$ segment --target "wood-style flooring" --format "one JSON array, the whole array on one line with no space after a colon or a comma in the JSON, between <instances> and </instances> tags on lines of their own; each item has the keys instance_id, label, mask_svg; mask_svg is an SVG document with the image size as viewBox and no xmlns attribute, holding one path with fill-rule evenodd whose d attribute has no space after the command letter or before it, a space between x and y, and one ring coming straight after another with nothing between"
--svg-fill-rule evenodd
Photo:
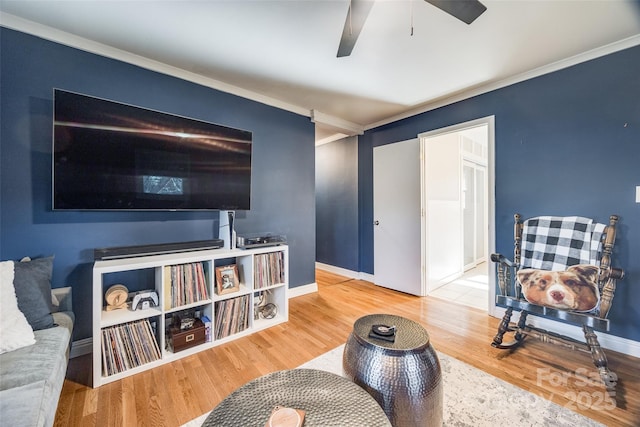
<instances>
[{"instance_id":1,"label":"wood-style flooring","mask_svg":"<svg viewBox=\"0 0 640 427\"><path fill-rule=\"evenodd\" d=\"M428 330L432 344L438 350L517 386L567 407L609 426L640 426L640 359L606 350L611 370L619 376L616 406L604 399L606 394L600 382L588 380L596 374L589 355L531 340L514 352L494 349L489 345L499 322L482 311L434 298L421 298L378 287L367 281L353 280L320 270L315 274L319 292L290 299L290 313L288 322L217 347L95 389L91 388L91 355L74 358L70 361L55 420L55 426L178 426L209 411L233 390L256 377L278 370L294 368L346 342L354 321L365 314L386 313L401 315L421 323Z\"/></svg>"}]
</instances>

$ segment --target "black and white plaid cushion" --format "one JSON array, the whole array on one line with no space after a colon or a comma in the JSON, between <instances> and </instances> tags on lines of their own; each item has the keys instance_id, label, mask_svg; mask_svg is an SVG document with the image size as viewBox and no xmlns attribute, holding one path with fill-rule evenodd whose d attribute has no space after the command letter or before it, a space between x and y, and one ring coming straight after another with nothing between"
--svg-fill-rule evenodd
<instances>
[{"instance_id":1,"label":"black and white plaid cushion","mask_svg":"<svg viewBox=\"0 0 640 427\"><path fill-rule=\"evenodd\" d=\"M521 268L531 268L555 271L562 271L573 265L580 264L589 264L598 266L602 235L605 228L604 224L597 223L588 218L574 216L570 217L562 217L544 216L529 219L523 222L521 261Z\"/></svg>"}]
</instances>

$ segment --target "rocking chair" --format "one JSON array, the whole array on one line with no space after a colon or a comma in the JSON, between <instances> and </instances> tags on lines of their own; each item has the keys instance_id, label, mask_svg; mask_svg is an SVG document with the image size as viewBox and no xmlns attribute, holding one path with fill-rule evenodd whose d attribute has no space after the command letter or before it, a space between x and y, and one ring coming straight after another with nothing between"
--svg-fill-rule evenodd
<instances>
[{"instance_id":1,"label":"rocking chair","mask_svg":"<svg viewBox=\"0 0 640 427\"><path fill-rule=\"evenodd\" d=\"M525 337L530 336L543 341L590 353L610 396L614 396L617 379L608 369L606 356L599 344L595 331L609 332L608 314L616 287L616 280L624 278L624 271L611 267L611 256L616 234L617 215L610 216L608 225L600 224L583 217L537 217L521 222L521 216L516 213L514 231L515 245L513 262L499 254L491 254L491 260L497 264L499 294L496 298L496 305L507 308L492 343L493 348L512 349L522 344ZM584 333L586 343L526 324L528 314L581 327ZM514 309L521 312L517 324L509 323ZM505 333L513 333L513 342L503 343Z\"/></svg>"}]
</instances>

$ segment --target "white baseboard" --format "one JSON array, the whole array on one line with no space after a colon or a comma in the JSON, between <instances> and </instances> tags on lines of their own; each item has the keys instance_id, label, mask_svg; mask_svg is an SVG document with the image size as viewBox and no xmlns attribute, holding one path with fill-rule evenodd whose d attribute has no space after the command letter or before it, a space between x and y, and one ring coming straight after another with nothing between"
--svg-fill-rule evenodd
<instances>
[{"instance_id":1,"label":"white baseboard","mask_svg":"<svg viewBox=\"0 0 640 427\"><path fill-rule=\"evenodd\" d=\"M77 341L73 341L72 343L69 357L72 358L92 353L92 338L86 338Z\"/></svg>"},{"instance_id":2,"label":"white baseboard","mask_svg":"<svg viewBox=\"0 0 640 427\"><path fill-rule=\"evenodd\" d=\"M304 295L311 293L318 292L318 287L316 282L306 285L298 286L293 288L289 288L289 299Z\"/></svg>"},{"instance_id":3,"label":"white baseboard","mask_svg":"<svg viewBox=\"0 0 640 427\"><path fill-rule=\"evenodd\" d=\"M318 269L332 273L340 275L353 279L358 279L358 273L351 270L346 269L339 267L321 263L317 262L315 263L316 269Z\"/></svg>"},{"instance_id":4,"label":"white baseboard","mask_svg":"<svg viewBox=\"0 0 640 427\"><path fill-rule=\"evenodd\" d=\"M372 274L361 272L357 272L339 267L334 266L317 262L316 263L316 268L336 274L342 275L351 279L361 280L365 280L374 283L374 277Z\"/></svg>"}]
</instances>

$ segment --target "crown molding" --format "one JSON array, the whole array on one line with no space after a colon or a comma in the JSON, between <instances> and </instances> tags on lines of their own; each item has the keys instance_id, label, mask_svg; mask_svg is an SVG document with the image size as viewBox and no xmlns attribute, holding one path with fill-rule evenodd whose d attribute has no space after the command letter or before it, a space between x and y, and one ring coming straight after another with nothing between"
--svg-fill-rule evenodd
<instances>
[{"instance_id":1,"label":"crown molding","mask_svg":"<svg viewBox=\"0 0 640 427\"><path fill-rule=\"evenodd\" d=\"M218 90L307 117L311 115L308 109L295 105L232 85L154 60L119 49L81 37L6 13L0 11L0 26L29 34L67 46L141 67L150 70L175 77L207 87Z\"/></svg>"},{"instance_id":2,"label":"crown molding","mask_svg":"<svg viewBox=\"0 0 640 427\"><path fill-rule=\"evenodd\" d=\"M401 120L464 100L534 78L582 63L626 49L640 45L640 34L622 40L539 67L529 71L494 82L492 82L466 90L460 92L456 94L439 99L371 124L364 126L365 131L369 130Z\"/></svg>"},{"instance_id":3,"label":"crown molding","mask_svg":"<svg viewBox=\"0 0 640 427\"><path fill-rule=\"evenodd\" d=\"M311 120L313 123L325 125L350 136L356 135L356 134L360 135L364 133L364 129L361 125L321 112L317 110L311 110Z\"/></svg>"},{"instance_id":4,"label":"crown molding","mask_svg":"<svg viewBox=\"0 0 640 427\"><path fill-rule=\"evenodd\" d=\"M556 71L632 47L640 45L640 35L636 35L532 70L498 81L475 87L410 109L404 112L364 126L357 124L313 110L292 104L176 67L84 38L0 11L0 26L29 34L74 48L131 64L153 71L165 74L277 108L311 118L314 123L322 123L342 130L349 135L362 134L368 130L404 119L479 95Z\"/></svg>"}]
</instances>

